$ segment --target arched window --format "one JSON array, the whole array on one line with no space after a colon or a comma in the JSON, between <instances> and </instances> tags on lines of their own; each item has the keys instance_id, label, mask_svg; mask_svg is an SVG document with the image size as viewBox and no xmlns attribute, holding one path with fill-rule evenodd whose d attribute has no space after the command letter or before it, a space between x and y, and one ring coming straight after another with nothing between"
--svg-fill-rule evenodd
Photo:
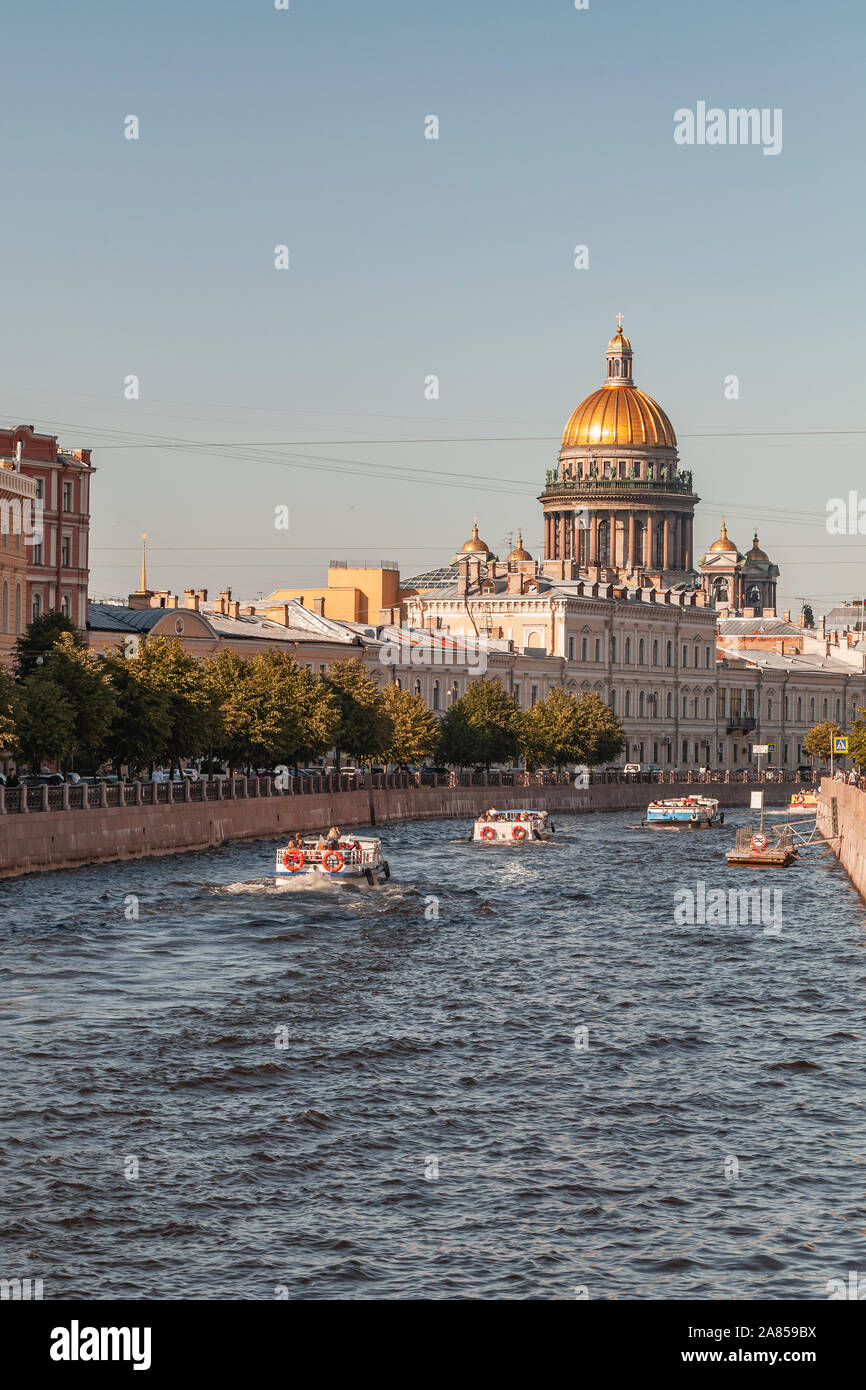
<instances>
[{"instance_id":1,"label":"arched window","mask_svg":"<svg viewBox=\"0 0 866 1390\"><path fill-rule=\"evenodd\" d=\"M652 643L652 666L658 666L659 645L657 640Z\"/></svg>"},{"instance_id":2,"label":"arched window","mask_svg":"<svg viewBox=\"0 0 866 1390\"><path fill-rule=\"evenodd\" d=\"M699 697L695 694L693 702L693 706L694 718L697 720L699 717Z\"/></svg>"},{"instance_id":3,"label":"arched window","mask_svg":"<svg viewBox=\"0 0 866 1390\"><path fill-rule=\"evenodd\" d=\"M638 650L638 664L642 666L645 662L645 644L644 639L640 639Z\"/></svg>"},{"instance_id":4,"label":"arched window","mask_svg":"<svg viewBox=\"0 0 866 1390\"><path fill-rule=\"evenodd\" d=\"M420 678L416 678L414 686L414 693L417 697L421 695L421 682Z\"/></svg>"},{"instance_id":5,"label":"arched window","mask_svg":"<svg viewBox=\"0 0 866 1390\"><path fill-rule=\"evenodd\" d=\"M813 696L810 701L810 718L813 722L815 719L815 712L816 704L815 699Z\"/></svg>"},{"instance_id":6,"label":"arched window","mask_svg":"<svg viewBox=\"0 0 866 1390\"><path fill-rule=\"evenodd\" d=\"M712 647L709 645L707 645L706 650L706 666L709 670L712 666Z\"/></svg>"},{"instance_id":7,"label":"arched window","mask_svg":"<svg viewBox=\"0 0 866 1390\"><path fill-rule=\"evenodd\" d=\"M438 680L434 680L432 691L432 706L434 710L438 710L440 707L440 684Z\"/></svg>"},{"instance_id":8,"label":"arched window","mask_svg":"<svg viewBox=\"0 0 866 1390\"><path fill-rule=\"evenodd\" d=\"M668 640L666 647L666 666L669 667L672 665L672 642Z\"/></svg>"},{"instance_id":9,"label":"arched window","mask_svg":"<svg viewBox=\"0 0 866 1390\"><path fill-rule=\"evenodd\" d=\"M33 597L32 608L32 616L34 620L38 619L41 615L42 611L42 601L40 593L35 593Z\"/></svg>"},{"instance_id":10,"label":"arched window","mask_svg":"<svg viewBox=\"0 0 866 1390\"><path fill-rule=\"evenodd\" d=\"M823 719L826 721L828 717L828 700L825 698L823 702Z\"/></svg>"},{"instance_id":11,"label":"arched window","mask_svg":"<svg viewBox=\"0 0 866 1390\"><path fill-rule=\"evenodd\" d=\"M631 664L631 637L626 637L624 645L624 664Z\"/></svg>"},{"instance_id":12,"label":"arched window","mask_svg":"<svg viewBox=\"0 0 866 1390\"><path fill-rule=\"evenodd\" d=\"M624 711L625 717L629 717L631 713L631 691L627 690L625 693L625 702Z\"/></svg>"},{"instance_id":13,"label":"arched window","mask_svg":"<svg viewBox=\"0 0 866 1390\"><path fill-rule=\"evenodd\" d=\"M711 718L711 697L707 696L705 700L705 719L708 720Z\"/></svg>"},{"instance_id":14,"label":"arched window","mask_svg":"<svg viewBox=\"0 0 866 1390\"><path fill-rule=\"evenodd\" d=\"M798 697L797 702L797 714L796 716L798 721L802 721L802 698Z\"/></svg>"},{"instance_id":15,"label":"arched window","mask_svg":"<svg viewBox=\"0 0 866 1390\"><path fill-rule=\"evenodd\" d=\"M841 715L841 706L840 701L841 700L837 699L835 705L835 716L837 723L840 719Z\"/></svg>"},{"instance_id":16,"label":"arched window","mask_svg":"<svg viewBox=\"0 0 866 1390\"><path fill-rule=\"evenodd\" d=\"M770 721L773 718L774 702L772 694L769 694L767 700L767 716Z\"/></svg>"},{"instance_id":17,"label":"arched window","mask_svg":"<svg viewBox=\"0 0 866 1390\"><path fill-rule=\"evenodd\" d=\"M65 617L69 618L71 616L70 611L70 600L68 594L64 594L61 603L61 611Z\"/></svg>"},{"instance_id":18,"label":"arched window","mask_svg":"<svg viewBox=\"0 0 866 1390\"><path fill-rule=\"evenodd\" d=\"M640 690L638 700L638 713L639 717L643 718L645 713L645 699L644 692Z\"/></svg>"},{"instance_id":19,"label":"arched window","mask_svg":"<svg viewBox=\"0 0 866 1390\"><path fill-rule=\"evenodd\" d=\"M687 697L683 694L682 701L682 715L685 719L687 716Z\"/></svg>"},{"instance_id":20,"label":"arched window","mask_svg":"<svg viewBox=\"0 0 866 1390\"><path fill-rule=\"evenodd\" d=\"M617 654L616 637L612 636L610 640L610 652L611 662L615 664L617 659Z\"/></svg>"},{"instance_id":21,"label":"arched window","mask_svg":"<svg viewBox=\"0 0 866 1390\"><path fill-rule=\"evenodd\" d=\"M666 697L666 718L672 718L672 694L669 690Z\"/></svg>"},{"instance_id":22,"label":"arched window","mask_svg":"<svg viewBox=\"0 0 866 1390\"><path fill-rule=\"evenodd\" d=\"M4 581L2 592L2 615L0 615L0 629L4 633L8 632L9 612L9 596L8 583Z\"/></svg>"}]
</instances>

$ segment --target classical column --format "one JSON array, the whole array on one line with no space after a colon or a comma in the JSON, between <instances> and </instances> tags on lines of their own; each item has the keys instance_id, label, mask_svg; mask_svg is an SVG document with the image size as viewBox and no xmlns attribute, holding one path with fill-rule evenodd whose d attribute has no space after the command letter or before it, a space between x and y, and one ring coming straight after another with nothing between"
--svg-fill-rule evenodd
<instances>
[{"instance_id":1,"label":"classical column","mask_svg":"<svg viewBox=\"0 0 866 1390\"><path fill-rule=\"evenodd\" d=\"M655 566L655 519L654 512L647 512L646 529L647 566L651 571Z\"/></svg>"},{"instance_id":2,"label":"classical column","mask_svg":"<svg viewBox=\"0 0 866 1390\"><path fill-rule=\"evenodd\" d=\"M635 544L635 514L631 510L628 515L628 527L627 566L632 569L636 567Z\"/></svg>"},{"instance_id":3,"label":"classical column","mask_svg":"<svg viewBox=\"0 0 866 1390\"><path fill-rule=\"evenodd\" d=\"M566 519L565 514L561 512L559 515L559 559L564 560L566 556Z\"/></svg>"},{"instance_id":4,"label":"classical column","mask_svg":"<svg viewBox=\"0 0 866 1390\"><path fill-rule=\"evenodd\" d=\"M692 566L692 550L693 540L692 536L693 526L693 518L690 516L686 516L684 526L685 531L684 542L683 567L686 570L690 570Z\"/></svg>"},{"instance_id":5,"label":"classical column","mask_svg":"<svg viewBox=\"0 0 866 1390\"><path fill-rule=\"evenodd\" d=\"M665 515L663 521L663 568L667 571L670 567L670 542L671 538L670 533L671 529L669 516Z\"/></svg>"},{"instance_id":6,"label":"classical column","mask_svg":"<svg viewBox=\"0 0 866 1390\"><path fill-rule=\"evenodd\" d=\"M598 515L594 511L590 519L589 532L589 565L597 565L598 561Z\"/></svg>"}]
</instances>

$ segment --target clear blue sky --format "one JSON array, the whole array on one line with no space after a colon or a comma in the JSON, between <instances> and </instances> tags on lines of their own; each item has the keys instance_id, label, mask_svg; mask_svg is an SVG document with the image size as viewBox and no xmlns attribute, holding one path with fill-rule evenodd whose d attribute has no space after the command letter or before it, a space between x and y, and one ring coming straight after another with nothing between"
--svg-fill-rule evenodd
<instances>
[{"instance_id":1,"label":"clear blue sky","mask_svg":"<svg viewBox=\"0 0 866 1390\"><path fill-rule=\"evenodd\" d=\"M293 0L287 13L265 0L153 0L10 7L4 15L1 422L28 422L95 451L92 594L124 594L137 585L139 532L149 533L152 585L232 587L241 596L323 580L327 559L398 560L404 573L447 559L478 517L482 536L497 550L520 524L532 553L540 553L539 491L571 409L602 380L604 348L620 309L635 350L635 380L668 410L702 498L695 538L699 552L717 536L722 512L742 550L757 520L763 546L782 567L783 602L808 594L819 611L862 584L866 538L832 539L824 530L827 499L866 485L861 459L866 434L809 435L808 430L866 430L862 385L862 9L846 3L595 0L582 12L569 0L366 0ZM783 152L770 158L754 147L680 147L673 142L675 109L707 105L783 108ZM273 529L274 507L291 506L291 531ZM574 245L589 245L590 270L573 270ZM273 269L274 246L289 245L291 269ZM424 400L424 377L440 376L440 400ZM740 377L740 400L724 400L726 374ZM123 139L124 117L139 116L140 140ZM140 377L140 400L123 399L128 374ZM439 117L440 140L424 140L424 118Z\"/></svg>"}]
</instances>

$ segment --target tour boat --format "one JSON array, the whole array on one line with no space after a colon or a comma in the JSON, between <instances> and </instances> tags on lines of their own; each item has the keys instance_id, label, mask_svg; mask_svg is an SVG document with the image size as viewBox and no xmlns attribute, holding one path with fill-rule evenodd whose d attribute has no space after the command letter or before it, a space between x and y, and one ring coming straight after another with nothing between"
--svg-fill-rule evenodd
<instances>
[{"instance_id":1,"label":"tour boat","mask_svg":"<svg viewBox=\"0 0 866 1390\"><path fill-rule=\"evenodd\" d=\"M390 869L387 861L383 858L381 841L377 838L352 839L341 836L338 847L320 849L318 837L304 838L303 849L290 845L276 852L275 875L278 879L299 879L314 876L341 882L364 879L371 885L377 885L382 878L390 879Z\"/></svg>"},{"instance_id":2,"label":"tour boat","mask_svg":"<svg viewBox=\"0 0 866 1390\"><path fill-rule=\"evenodd\" d=\"M698 796L690 796L663 800L655 800L649 803L643 823L647 825L688 826L692 828L703 828L724 824L724 813L719 813L719 803L717 799Z\"/></svg>"},{"instance_id":3,"label":"tour boat","mask_svg":"<svg viewBox=\"0 0 866 1390\"><path fill-rule=\"evenodd\" d=\"M547 840L555 830L554 825L548 821L548 812L541 810L519 809L500 811L492 810L477 817L474 825L472 838L474 842L496 842L521 843L531 840Z\"/></svg>"},{"instance_id":4,"label":"tour boat","mask_svg":"<svg viewBox=\"0 0 866 1390\"><path fill-rule=\"evenodd\" d=\"M816 812L819 804L818 792L814 787L792 794L787 808L789 813L795 813Z\"/></svg>"}]
</instances>

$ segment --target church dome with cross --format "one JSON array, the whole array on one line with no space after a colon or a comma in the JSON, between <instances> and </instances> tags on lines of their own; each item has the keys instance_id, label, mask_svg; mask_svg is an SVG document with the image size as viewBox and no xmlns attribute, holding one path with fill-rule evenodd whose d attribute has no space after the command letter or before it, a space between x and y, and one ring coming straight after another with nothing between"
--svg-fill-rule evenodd
<instances>
[{"instance_id":1,"label":"church dome with cross","mask_svg":"<svg viewBox=\"0 0 866 1390\"><path fill-rule=\"evenodd\" d=\"M632 344L623 330L621 313L616 331L606 346L604 384L580 401L564 429L557 469L549 471L542 501L545 514L545 560L563 561L580 571L639 584L692 587L698 582L693 569L693 512L698 499L693 492L691 472L680 470L675 429L661 405L634 384Z\"/></svg>"}]
</instances>

